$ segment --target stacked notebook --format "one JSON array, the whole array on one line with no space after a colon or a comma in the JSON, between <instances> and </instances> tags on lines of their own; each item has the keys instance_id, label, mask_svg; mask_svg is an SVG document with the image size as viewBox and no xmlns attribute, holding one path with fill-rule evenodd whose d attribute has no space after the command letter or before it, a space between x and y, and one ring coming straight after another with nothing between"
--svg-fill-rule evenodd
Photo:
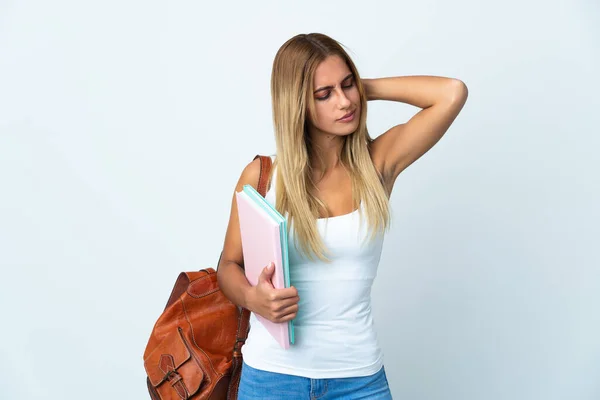
<instances>
[{"instance_id":1,"label":"stacked notebook","mask_svg":"<svg viewBox=\"0 0 600 400\"><path fill-rule=\"evenodd\" d=\"M250 185L245 185L242 191L236 193L236 197L246 278L252 286L256 286L260 275L264 268L273 262L275 266L272 282L275 289L290 288L288 251L287 220ZM294 331L293 320L286 323L274 323L259 315L255 314L257 318L268 331L284 349L288 349L290 345L294 343Z\"/></svg>"}]
</instances>

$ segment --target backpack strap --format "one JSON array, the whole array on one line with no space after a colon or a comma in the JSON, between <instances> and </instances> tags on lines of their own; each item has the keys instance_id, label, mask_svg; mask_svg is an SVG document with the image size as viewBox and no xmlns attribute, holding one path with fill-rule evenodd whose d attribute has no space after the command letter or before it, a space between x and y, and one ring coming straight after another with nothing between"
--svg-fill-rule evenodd
<instances>
[{"instance_id":1,"label":"backpack strap","mask_svg":"<svg viewBox=\"0 0 600 400\"><path fill-rule=\"evenodd\" d=\"M267 156L263 156L257 155L254 159L260 158L260 162L261 166L258 185L257 190L261 196L265 197L266 195L270 172L272 166L272 162L271 157Z\"/></svg>"}]
</instances>

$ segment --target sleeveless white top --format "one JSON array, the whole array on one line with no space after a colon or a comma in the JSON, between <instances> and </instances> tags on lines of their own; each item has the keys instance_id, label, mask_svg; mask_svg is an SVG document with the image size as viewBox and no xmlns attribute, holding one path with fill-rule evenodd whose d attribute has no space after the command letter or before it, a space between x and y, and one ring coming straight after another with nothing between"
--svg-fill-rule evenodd
<instances>
[{"instance_id":1,"label":"sleeveless white top","mask_svg":"<svg viewBox=\"0 0 600 400\"><path fill-rule=\"evenodd\" d=\"M288 238L290 277L291 284L297 288L300 297L298 314L294 321L295 331L295 343L286 351L273 338L251 312L250 321L251 328L246 342L242 348L244 362L256 369L317 379L338 378L366 376L377 373L383 365L383 355L378 343L371 311L371 288L377 273L383 242L383 233L378 233L374 240L369 243L366 217L361 224L362 207L352 213L330 218L317 219L318 229L329 251L330 263L309 261L294 245L294 232L292 227ZM275 207L275 172L271 187L264 198Z\"/></svg>"}]
</instances>

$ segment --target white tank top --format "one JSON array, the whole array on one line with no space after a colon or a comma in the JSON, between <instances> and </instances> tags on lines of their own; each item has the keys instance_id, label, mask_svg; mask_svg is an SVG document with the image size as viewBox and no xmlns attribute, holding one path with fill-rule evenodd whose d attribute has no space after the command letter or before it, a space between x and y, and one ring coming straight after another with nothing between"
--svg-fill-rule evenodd
<instances>
[{"instance_id":1,"label":"white tank top","mask_svg":"<svg viewBox=\"0 0 600 400\"><path fill-rule=\"evenodd\" d=\"M317 219L317 226L331 257L332 263L310 261L294 247L294 231L290 228L289 244L290 283L297 288L300 297L298 314L294 321L295 331L295 343L287 350L283 350L251 312L250 321L251 328L246 342L242 349L244 361L253 368L315 379L355 377L373 375L383 367L383 355L378 343L371 311L371 288L377 273L383 242L383 234L379 232L373 241L369 242L366 217L361 225L362 208L351 213L331 218ZM265 198L275 207L275 178Z\"/></svg>"}]
</instances>

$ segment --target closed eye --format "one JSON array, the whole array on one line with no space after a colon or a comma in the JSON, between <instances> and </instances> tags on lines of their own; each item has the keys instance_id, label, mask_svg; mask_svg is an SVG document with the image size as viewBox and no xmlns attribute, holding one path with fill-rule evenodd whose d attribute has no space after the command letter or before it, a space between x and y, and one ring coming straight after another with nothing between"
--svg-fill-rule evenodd
<instances>
[{"instance_id":1,"label":"closed eye","mask_svg":"<svg viewBox=\"0 0 600 400\"><path fill-rule=\"evenodd\" d=\"M341 87L344 89L348 89L354 86L354 82L353 79L351 79L349 84ZM317 100L325 100L329 98L331 92L327 92L327 96L317 97Z\"/></svg>"}]
</instances>

